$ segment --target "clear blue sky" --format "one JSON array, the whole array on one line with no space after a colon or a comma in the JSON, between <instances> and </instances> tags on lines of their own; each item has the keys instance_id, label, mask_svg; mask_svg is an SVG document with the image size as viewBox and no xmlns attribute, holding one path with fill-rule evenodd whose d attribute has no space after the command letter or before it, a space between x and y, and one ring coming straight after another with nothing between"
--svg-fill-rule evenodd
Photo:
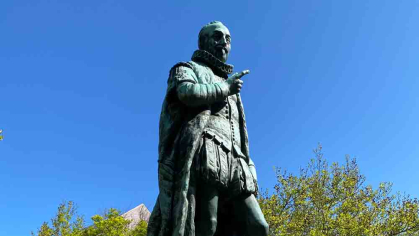
<instances>
[{"instance_id":1,"label":"clear blue sky","mask_svg":"<svg viewBox=\"0 0 419 236\"><path fill-rule=\"evenodd\" d=\"M188 61L197 46L197 35L202 26L212 20L221 20L230 29L232 36L232 51L228 62L235 65L235 72L250 68L251 74L245 77L242 93L248 124L251 155L256 164L261 187L271 189L275 183L274 166L282 167L294 173L307 164L318 142L323 144L326 160L344 163L346 153L357 158L361 171L375 188L382 181L394 182L394 190L409 193L413 197L419 197L418 171L419 165L419 30L419 2L384 0L337 1L333 0L315 1L98 1L23 0L19 1L1 1L0 6L0 128L4 130L4 140L0 142L0 236L28 235L54 216L58 205L64 200L73 200L79 207L79 213L88 218L112 206L125 211L143 202L151 210L158 192L157 167L158 121L169 69L178 61Z\"/></svg>"}]
</instances>

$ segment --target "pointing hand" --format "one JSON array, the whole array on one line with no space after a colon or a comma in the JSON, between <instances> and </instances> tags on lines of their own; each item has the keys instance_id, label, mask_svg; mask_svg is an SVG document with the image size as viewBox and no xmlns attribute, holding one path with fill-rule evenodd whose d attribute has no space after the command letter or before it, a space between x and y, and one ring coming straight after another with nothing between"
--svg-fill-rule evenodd
<instances>
[{"instance_id":1,"label":"pointing hand","mask_svg":"<svg viewBox=\"0 0 419 236\"><path fill-rule=\"evenodd\" d=\"M243 80L240 79L245 75L250 73L250 71L248 70L243 70L242 72L233 74L233 75L226 80L229 86L230 94L231 95L239 93L241 89L243 84Z\"/></svg>"}]
</instances>

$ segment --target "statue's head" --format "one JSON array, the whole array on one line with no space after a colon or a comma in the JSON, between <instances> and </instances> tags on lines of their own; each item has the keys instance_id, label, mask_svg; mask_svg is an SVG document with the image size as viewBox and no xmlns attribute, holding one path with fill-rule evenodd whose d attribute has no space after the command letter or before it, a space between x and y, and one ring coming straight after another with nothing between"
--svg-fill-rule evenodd
<instances>
[{"instance_id":1,"label":"statue's head","mask_svg":"<svg viewBox=\"0 0 419 236\"><path fill-rule=\"evenodd\" d=\"M199 49L208 51L210 53L223 62L227 61L229 53L231 49L231 38L230 33L226 26L224 26L220 21L214 21L209 23L202 28L199 33L198 45Z\"/></svg>"}]
</instances>

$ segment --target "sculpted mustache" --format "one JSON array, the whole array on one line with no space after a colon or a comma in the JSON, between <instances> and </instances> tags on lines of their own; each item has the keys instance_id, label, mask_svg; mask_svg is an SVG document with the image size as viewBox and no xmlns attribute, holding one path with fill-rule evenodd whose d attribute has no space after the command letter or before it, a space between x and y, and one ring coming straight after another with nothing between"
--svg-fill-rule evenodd
<instances>
[{"instance_id":1,"label":"sculpted mustache","mask_svg":"<svg viewBox=\"0 0 419 236\"><path fill-rule=\"evenodd\" d=\"M227 53L227 48L225 47L216 47L217 50L221 49L222 50L226 53Z\"/></svg>"}]
</instances>

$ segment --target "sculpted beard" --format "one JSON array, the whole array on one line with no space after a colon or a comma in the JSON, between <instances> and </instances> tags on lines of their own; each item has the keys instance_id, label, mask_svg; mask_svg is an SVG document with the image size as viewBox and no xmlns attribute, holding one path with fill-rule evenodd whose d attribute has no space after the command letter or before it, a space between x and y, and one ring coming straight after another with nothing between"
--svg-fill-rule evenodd
<instances>
[{"instance_id":1,"label":"sculpted beard","mask_svg":"<svg viewBox=\"0 0 419 236\"><path fill-rule=\"evenodd\" d=\"M220 47L215 47L214 52L215 50L214 56L221 60L222 61L227 61L228 54L227 53L227 49L225 47L219 46Z\"/></svg>"},{"instance_id":2,"label":"sculpted beard","mask_svg":"<svg viewBox=\"0 0 419 236\"><path fill-rule=\"evenodd\" d=\"M220 46L213 46L209 45L208 40L208 36L206 36L204 40L204 50L210 53L218 59L224 62L226 62L228 58L228 52L226 47L224 46L218 45Z\"/></svg>"}]
</instances>

